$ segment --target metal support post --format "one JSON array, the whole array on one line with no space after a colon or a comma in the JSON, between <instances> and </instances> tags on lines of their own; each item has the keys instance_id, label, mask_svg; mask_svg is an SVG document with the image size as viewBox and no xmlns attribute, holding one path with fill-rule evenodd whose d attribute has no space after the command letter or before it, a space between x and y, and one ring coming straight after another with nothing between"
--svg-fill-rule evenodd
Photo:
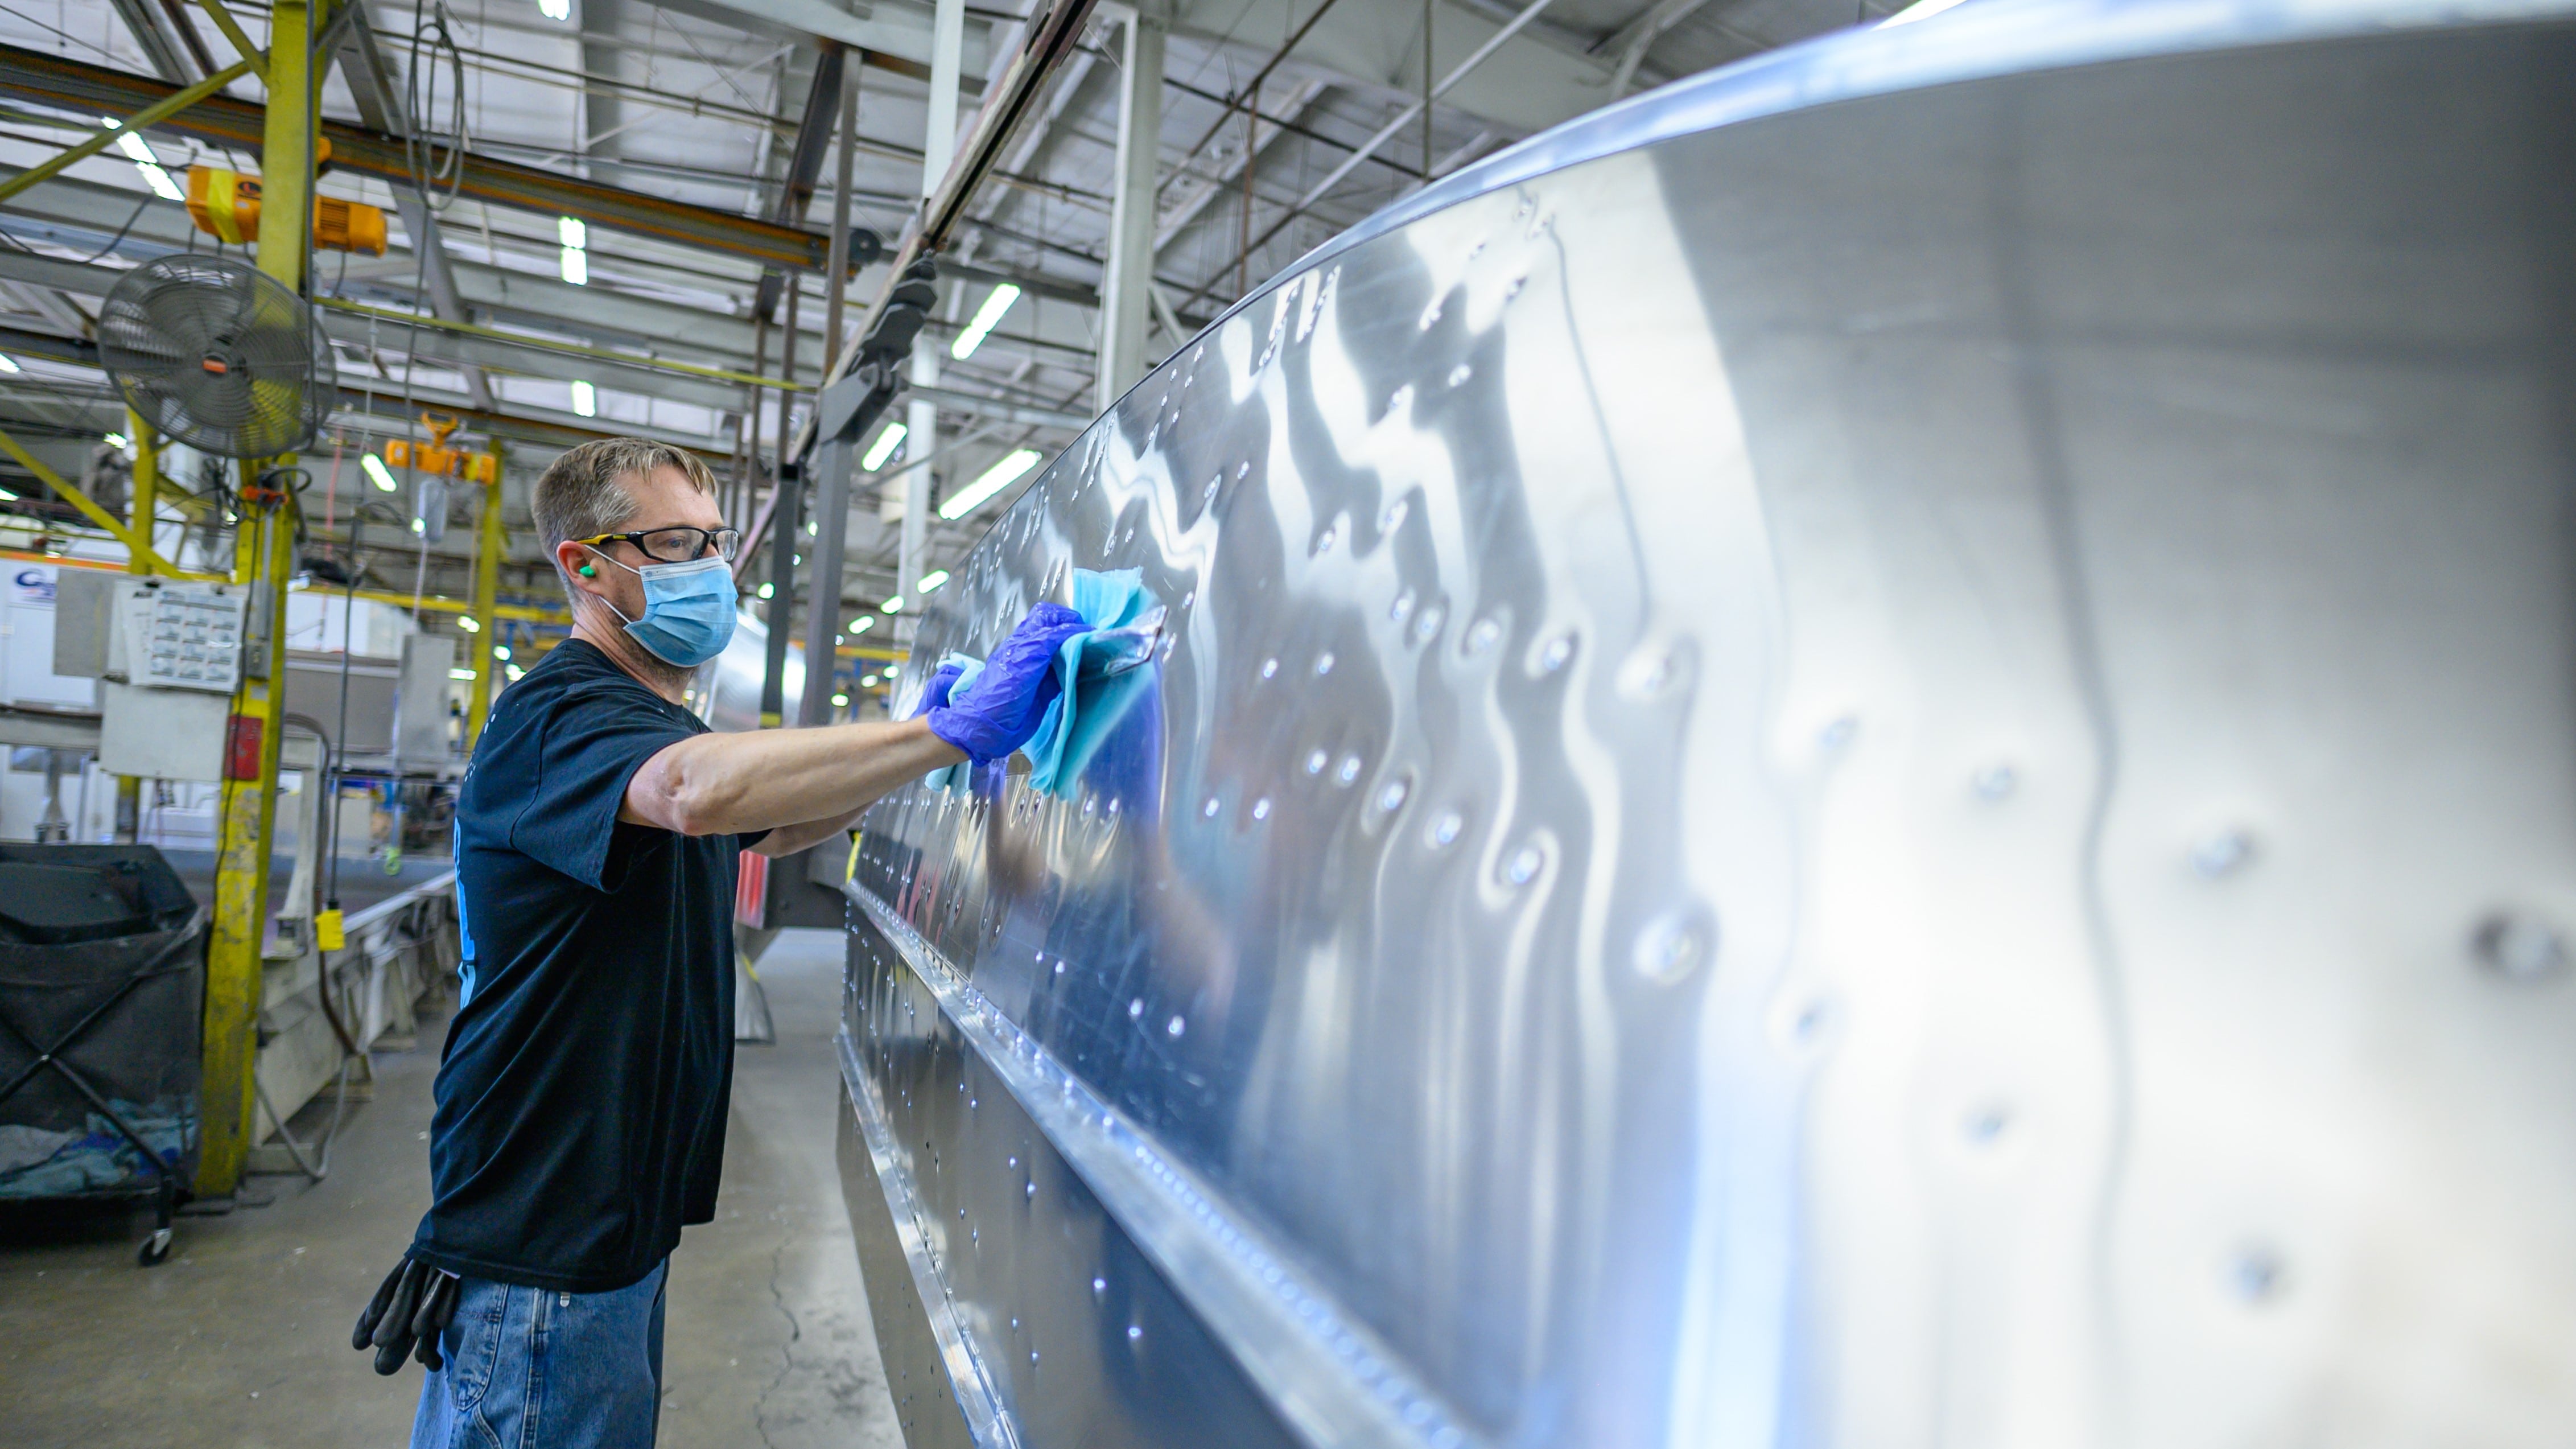
<instances>
[{"instance_id":1,"label":"metal support post","mask_svg":"<svg viewBox=\"0 0 2576 1449\"><path fill-rule=\"evenodd\" d=\"M935 9L932 64L921 188L925 203L937 196L953 161L959 80L959 59L964 9L963 0L940 0ZM924 570L927 522L932 491L931 469L915 468L906 478L902 502L898 559L898 597L904 610L918 609L918 582ZM912 458L925 458L936 449L937 408L918 397L908 405L904 450ZM915 339L909 367L909 381L918 386L935 386L939 379L939 350L926 335Z\"/></svg>"},{"instance_id":2,"label":"metal support post","mask_svg":"<svg viewBox=\"0 0 2576 1449\"><path fill-rule=\"evenodd\" d=\"M839 375L838 361L844 346L845 309L849 264L848 254L855 155L857 147L857 74L851 71L841 87L832 235L826 275L826 322L822 377L827 381Z\"/></svg>"},{"instance_id":3,"label":"metal support post","mask_svg":"<svg viewBox=\"0 0 2576 1449\"><path fill-rule=\"evenodd\" d=\"M207 961L203 1043L202 1148L196 1190L201 1196L228 1193L236 1187L246 1164L256 1112L257 1021L263 998L263 952L284 704L284 612L293 565L296 505L292 488L265 506L245 500L237 523L236 574L253 584L236 710L227 727L226 774L221 796L214 917ZM277 0L270 11L270 49L262 163L264 202L257 242L258 267L300 294L310 240L316 92L310 61L313 12L305 0ZM289 456L271 466L293 466Z\"/></svg>"},{"instance_id":4,"label":"metal support post","mask_svg":"<svg viewBox=\"0 0 2576 1449\"><path fill-rule=\"evenodd\" d=\"M1156 176L1162 120L1161 102L1168 10L1160 0L1139 0L1124 41L1109 251L1103 284L1094 410L1103 413L1145 372L1145 339L1149 323L1154 245Z\"/></svg>"},{"instance_id":5,"label":"metal support post","mask_svg":"<svg viewBox=\"0 0 2576 1449\"><path fill-rule=\"evenodd\" d=\"M916 394L908 403L904 453L923 460L925 466L910 468L904 480L898 556L898 594L904 610L918 611L918 583L925 570L927 531L933 490L933 470L926 464L936 447L938 412L936 404ZM939 375L940 348L925 334L916 337L910 362L910 381L918 387L936 386Z\"/></svg>"},{"instance_id":6,"label":"metal support post","mask_svg":"<svg viewBox=\"0 0 2576 1449\"><path fill-rule=\"evenodd\" d=\"M769 608L766 617L766 652L759 720L763 728L777 728L784 724L784 674L793 617L794 556L801 528L802 480L796 464L782 464L773 494L769 539L771 555Z\"/></svg>"},{"instance_id":7,"label":"metal support post","mask_svg":"<svg viewBox=\"0 0 2576 1449\"><path fill-rule=\"evenodd\" d=\"M136 453L132 476L128 525L134 534L147 541L153 540L158 488L158 436L139 413L127 409L128 434ZM117 775L114 836L119 843L134 843L139 839L140 778L134 776ZM153 571L151 554L129 551L127 572L147 576Z\"/></svg>"},{"instance_id":8,"label":"metal support post","mask_svg":"<svg viewBox=\"0 0 2576 1449\"><path fill-rule=\"evenodd\" d=\"M493 480L484 485L479 526L471 616L478 625L467 651L467 666L475 672L464 727L466 748L470 753L486 720L495 691L493 676L496 665L493 653L499 621L495 612L499 566L506 544L502 507L503 490L501 446L497 440L488 445L493 462Z\"/></svg>"},{"instance_id":9,"label":"metal support post","mask_svg":"<svg viewBox=\"0 0 2576 1449\"><path fill-rule=\"evenodd\" d=\"M799 724L808 727L831 723L831 697L837 661L837 638L842 626L841 595L851 469L854 465L850 440L837 436L823 436L812 454L817 532L813 546L803 685Z\"/></svg>"}]
</instances>

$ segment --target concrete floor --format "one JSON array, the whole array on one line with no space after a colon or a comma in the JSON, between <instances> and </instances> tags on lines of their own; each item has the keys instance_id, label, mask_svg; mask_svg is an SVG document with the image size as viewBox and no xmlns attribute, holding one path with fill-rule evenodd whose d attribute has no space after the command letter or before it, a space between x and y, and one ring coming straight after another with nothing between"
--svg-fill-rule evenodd
<instances>
[{"instance_id":1,"label":"concrete floor","mask_svg":"<svg viewBox=\"0 0 2576 1449\"><path fill-rule=\"evenodd\" d=\"M409 1239L426 1204L430 1093L444 1017L425 1024L417 1050L379 1054L376 1099L350 1109L323 1184L296 1176L252 1179L272 1204L219 1218L182 1218L171 1261L146 1271L132 1257L149 1220L15 1221L0 1231L0 1438L15 1449L213 1444L261 1449L406 1443L421 1371L380 1380L346 1340L356 1314ZM838 1012L841 947L838 933L796 931L782 934L761 967L780 1043L740 1050L717 1221L689 1230L675 1257L667 1329L662 1444L901 1449L867 1310L832 1157L837 1070L830 1043Z\"/></svg>"}]
</instances>

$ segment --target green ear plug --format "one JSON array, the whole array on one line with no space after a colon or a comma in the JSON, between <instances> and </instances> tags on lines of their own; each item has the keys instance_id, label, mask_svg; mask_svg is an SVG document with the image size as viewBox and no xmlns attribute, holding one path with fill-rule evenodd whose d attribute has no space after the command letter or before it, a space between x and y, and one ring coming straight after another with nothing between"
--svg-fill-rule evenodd
<instances>
[{"instance_id":1,"label":"green ear plug","mask_svg":"<svg viewBox=\"0 0 2576 1449\"><path fill-rule=\"evenodd\" d=\"M595 566L586 564L579 568L578 573L585 577L595 577L596 573Z\"/></svg>"}]
</instances>

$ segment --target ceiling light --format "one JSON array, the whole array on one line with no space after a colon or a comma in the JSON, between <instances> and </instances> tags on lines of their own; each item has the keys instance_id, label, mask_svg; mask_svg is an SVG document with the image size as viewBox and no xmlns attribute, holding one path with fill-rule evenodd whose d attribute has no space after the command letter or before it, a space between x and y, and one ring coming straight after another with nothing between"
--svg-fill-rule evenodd
<instances>
[{"instance_id":1,"label":"ceiling light","mask_svg":"<svg viewBox=\"0 0 2576 1449\"><path fill-rule=\"evenodd\" d=\"M1028 472L1042 459L1035 449L1019 448L1011 451L964 488L948 498L938 510L941 517L950 520L962 518Z\"/></svg>"},{"instance_id":2,"label":"ceiling light","mask_svg":"<svg viewBox=\"0 0 2576 1449\"><path fill-rule=\"evenodd\" d=\"M1956 7L1965 0L1917 0L1917 2L1883 20L1877 28L1883 28L1925 20Z\"/></svg>"},{"instance_id":3,"label":"ceiling light","mask_svg":"<svg viewBox=\"0 0 2576 1449\"><path fill-rule=\"evenodd\" d=\"M756 596L760 599L766 600L773 597L774 591L774 585L769 582L763 582L757 587Z\"/></svg>"},{"instance_id":4,"label":"ceiling light","mask_svg":"<svg viewBox=\"0 0 2576 1449\"><path fill-rule=\"evenodd\" d=\"M846 707L850 704L849 696L845 693L835 693L831 698L832 704L836 707Z\"/></svg>"},{"instance_id":5,"label":"ceiling light","mask_svg":"<svg viewBox=\"0 0 2576 1449\"><path fill-rule=\"evenodd\" d=\"M164 200L185 201L184 193L158 161L157 156L139 134L129 129L117 137L119 149L132 160L154 194ZM101 117L101 126L116 132L124 124L116 118Z\"/></svg>"},{"instance_id":6,"label":"ceiling light","mask_svg":"<svg viewBox=\"0 0 2576 1449\"><path fill-rule=\"evenodd\" d=\"M120 449L126 449L132 447L131 440L121 433L111 432L104 435L103 441L109 446Z\"/></svg>"},{"instance_id":7,"label":"ceiling light","mask_svg":"<svg viewBox=\"0 0 2576 1449\"><path fill-rule=\"evenodd\" d=\"M561 249L559 275L564 282L578 286L586 285L588 279L586 250L568 246Z\"/></svg>"},{"instance_id":8,"label":"ceiling light","mask_svg":"<svg viewBox=\"0 0 2576 1449\"><path fill-rule=\"evenodd\" d=\"M20 366L14 359L0 353L0 374L18 374L21 370Z\"/></svg>"},{"instance_id":9,"label":"ceiling light","mask_svg":"<svg viewBox=\"0 0 2576 1449\"><path fill-rule=\"evenodd\" d=\"M887 598L881 605L881 612L889 615L901 612L905 605L904 596L897 594Z\"/></svg>"},{"instance_id":10,"label":"ceiling light","mask_svg":"<svg viewBox=\"0 0 2576 1449\"><path fill-rule=\"evenodd\" d=\"M475 670L461 668L450 668L449 675L452 681L471 682L477 677Z\"/></svg>"},{"instance_id":11,"label":"ceiling light","mask_svg":"<svg viewBox=\"0 0 2576 1449\"><path fill-rule=\"evenodd\" d=\"M514 682L522 678L526 670L513 663L505 666L505 673L508 680Z\"/></svg>"},{"instance_id":12,"label":"ceiling light","mask_svg":"<svg viewBox=\"0 0 2576 1449\"><path fill-rule=\"evenodd\" d=\"M1021 288L1004 282L994 288L952 344L952 358L964 361L973 354L1021 294Z\"/></svg>"},{"instance_id":13,"label":"ceiling light","mask_svg":"<svg viewBox=\"0 0 2576 1449\"><path fill-rule=\"evenodd\" d=\"M20 496L15 492L4 487L0 487L0 501L16 502L20 500Z\"/></svg>"},{"instance_id":14,"label":"ceiling light","mask_svg":"<svg viewBox=\"0 0 2576 1449\"><path fill-rule=\"evenodd\" d=\"M538 7L542 16L553 21L566 21L570 20L571 6L570 0L538 0Z\"/></svg>"},{"instance_id":15,"label":"ceiling light","mask_svg":"<svg viewBox=\"0 0 2576 1449\"><path fill-rule=\"evenodd\" d=\"M906 424L892 423L882 430L861 459L862 470L874 471L883 466L903 442L907 433Z\"/></svg>"},{"instance_id":16,"label":"ceiling light","mask_svg":"<svg viewBox=\"0 0 2576 1449\"><path fill-rule=\"evenodd\" d=\"M586 223L580 219L569 216L560 216L558 220L559 243L564 247L575 249L586 248Z\"/></svg>"},{"instance_id":17,"label":"ceiling light","mask_svg":"<svg viewBox=\"0 0 2576 1449\"><path fill-rule=\"evenodd\" d=\"M804 526L804 531L807 536L814 537L819 535L819 520L808 520Z\"/></svg>"},{"instance_id":18,"label":"ceiling light","mask_svg":"<svg viewBox=\"0 0 2576 1449\"><path fill-rule=\"evenodd\" d=\"M587 381L575 380L570 384L572 410L579 416L587 418L596 416L596 396L593 384Z\"/></svg>"},{"instance_id":19,"label":"ceiling light","mask_svg":"<svg viewBox=\"0 0 2576 1449\"><path fill-rule=\"evenodd\" d=\"M480 622L471 615L463 615L458 618L457 627L464 632L471 634L480 632L481 626Z\"/></svg>"},{"instance_id":20,"label":"ceiling light","mask_svg":"<svg viewBox=\"0 0 2576 1449\"><path fill-rule=\"evenodd\" d=\"M925 595L938 590L949 580L950 574L945 570L933 570L921 577L917 584L917 592Z\"/></svg>"},{"instance_id":21,"label":"ceiling light","mask_svg":"<svg viewBox=\"0 0 2576 1449\"><path fill-rule=\"evenodd\" d=\"M850 627L849 631L852 635L865 633L874 627L875 621L874 616L861 616Z\"/></svg>"},{"instance_id":22,"label":"ceiling light","mask_svg":"<svg viewBox=\"0 0 2576 1449\"><path fill-rule=\"evenodd\" d=\"M361 468L380 491L393 492L398 491L398 484L379 457L371 453L362 455Z\"/></svg>"},{"instance_id":23,"label":"ceiling light","mask_svg":"<svg viewBox=\"0 0 2576 1449\"><path fill-rule=\"evenodd\" d=\"M491 651L494 658L506 662L512 658L512 651L508 646L495 644Z\"/></svg>"},{"instance_id":24,"label":"ceiling light","mask_svg":"<svg viewBox=\"0 0 2576 1449\"><path fill-rule=\"evenodd\" d=\"M864 688L876 688L880 683L880 677L874 674L870 674L863 677L860 681L860 685Z\"/></svg>"}]
</instances>

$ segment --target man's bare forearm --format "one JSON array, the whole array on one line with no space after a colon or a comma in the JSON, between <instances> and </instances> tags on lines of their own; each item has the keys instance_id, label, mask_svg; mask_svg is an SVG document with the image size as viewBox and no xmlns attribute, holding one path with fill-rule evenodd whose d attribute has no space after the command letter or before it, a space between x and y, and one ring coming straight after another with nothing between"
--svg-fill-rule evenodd
<instances>
[{"instance_id":1,"label":"man's bare forearm","mask_svg":"<svg viewBox=\"0 0 2576 1449\"><path fill-rule=\"evenodd\" d=\"M846 816L805 822L777 828L753 848L755 852L775 858L794 854L818 843L847 833L863 811Z\"/></svg>"},{"instance_id":2,"label":"man's bare forearm","mask_svg":"<svg viewBox=\"0 0 2576 1449\"><path fill-rule=\"evenodd\" d=\"M902 783L965 758L962 752L935 736L922 720L701 735L670 745L650 758L630 781L619 818L692 836L777 829L851 817Z\"/></svg>"}]
</instances>

